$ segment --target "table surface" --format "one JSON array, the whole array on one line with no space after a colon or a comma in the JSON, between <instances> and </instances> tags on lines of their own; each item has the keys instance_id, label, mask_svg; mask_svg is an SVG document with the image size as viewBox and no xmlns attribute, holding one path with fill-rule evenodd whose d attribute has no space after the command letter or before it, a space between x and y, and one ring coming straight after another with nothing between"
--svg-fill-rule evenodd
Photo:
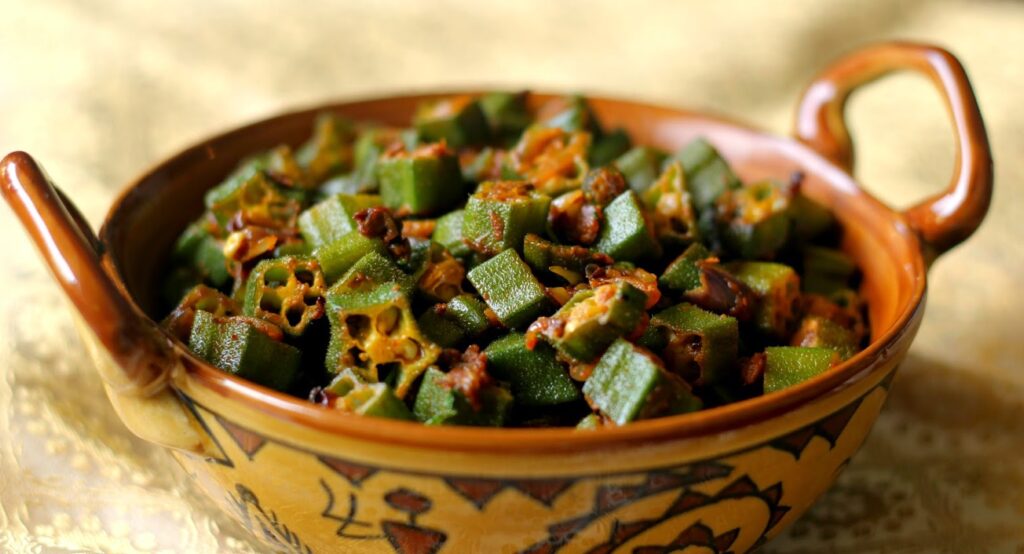
<instances>
[{"instance_id":1,"label":"table surface","mask_svg":"<svg viewBox=\"0 0 1024 554\"><path fill-rule=\"evenodd\" d=\"M931 269L928 314L875 431L834 488L802 520L763 550L780 554L828 552L1024 552L1024 297L1019 288L1024 282L1024 114L1019 105L1024 85L1024 4L1009 1L953 2L866 0L772 2L649 2L641 3L524 1L487 6L468 1L325 3L223 1L162 3L0 0L4 17L0 48L0 151L23 149L36 156L94 224L99 221L120 186L149 165L212 132L297 106L321 101L452 85L591 91L729 114L776 132L789 132L796 96L817 70L839 54L871 41L896 37L943 43L961 57L974 82L995 151L996 193L987 221L971 240L942 259ZM258 548L198 494L167 454L131 436L118 421L82 351L58 291L8 210L0 208L0 231L6 249L0 283L0 542L3 551L248 552ZM868 88L851 101L850 116L858 147L858 179L892 205L906 206L942 188L953 168L953 141L942 103L924 78L898 75Z\"/></svg>"}]
</instances>

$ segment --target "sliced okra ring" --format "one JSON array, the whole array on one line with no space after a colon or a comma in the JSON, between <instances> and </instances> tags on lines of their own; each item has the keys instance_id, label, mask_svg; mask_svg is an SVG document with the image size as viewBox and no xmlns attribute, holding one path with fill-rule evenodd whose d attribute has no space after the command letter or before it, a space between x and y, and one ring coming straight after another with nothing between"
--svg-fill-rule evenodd
<instances>
[{"instance_id":1,"label":"sliced okra ring","mask_svg":"<svg viewBox=\"0 0 1024 554\"><path fill-rule=\"evenodd\" d=\"M720 216L725 222L722 234L724 245L742 259L770 259L787 244L792 223L791 193L784 185L771 181L762 181L740 188L727 191L718 200Z\"/></svg>"},{"instance_id":2,"label":"sliced okra ring","mask_svg":"<svg viewBox=\"0 0 1024 554\"><path fill-rule=\"evenodd\" d=\"M753 319L759 330L771 337L784 340L791 332L798 316L800 293L800 279L794 269L783 264L769 262L737 262L727 265L733 274L757 294L758 300Z\"/></svg>"},{"instance_id":3,"label":"sliced okra ring","mask_svg":"<svg viewBox=\"0 0 1024 554\"><path fill-rule=\"evenodd\" d=\"M319 264L314 258L284 257L261 261L250 274L246 291L243 312L249 316L264 319L278 326L285 332L294 336L302 335L310 323L324 315L327 285Z\"/></svg>"},{"instance_id":4,"label":"sliced okra ring","mask_svg":"<svg viewBox=\"0 0 1024 554\"><path fill-rule=\"evenodd\" d=\"M224 371L279 391L287 391L298 373L301 353L298 349L273 338L266 330L267 322L241 316L218 318L208 312L200 310L196 312L193 326L189 340L189 348L200 357ZM281 336L279 329L275 335Z\"/></svg>"},{"instance_id":5,"label":"sliced okra ring","mask_svg":"<svg viewBox=\"0 0 1024 554\"><path fill-rule=\"evenodd\" d=\"M619 281L579 292L552 316L540 318L529 327L528 335L537 336L550 343L564 356L582 362L595 361L615 339L631 333L642 320L647 295L626 281Z\"/></svg>"},{"instance_id":6,"label":"sliced okra ring","mask_svg":"<svg viewBox=\"0 0 1024 554\"><path fill-rule=\"evenodd\" d=\"M739 325L735 318L710 312L691 304L683 303L664 310L652 317L650 326L662 335L655 340L661 345L660 353L667 368L690 382L702 385L710 385L728 380L737 358L739 339Z\"/></svg>"},{"instance_id":7,"label":"sliced okra ring","mask_svg":"<svg viewBox=\"0 0 1024 554\"><path fill-rule=\"evenodd\" d=\"M487 117L478 100L467 94L454 97L424 102L419 105L413 117L413 123L419 135L426 141L445 141L453 147L458 148L466 146L481 144L487 141L490 135Z\"/></svg>"},{"instance_id":8,"label":"sliced okra ring","mask_svg":"<svg viewBox=\"0 0 1024 554\"><path fill-rule=\"evenodd\" d=\"M534 276L527 265L518 255L515 250L506 250L468 271L468 278L484 300L504 325L510 328L523 328L551 307L545 288Z\"/></svg>"},{"instance_id":9,"label":"sliced okra ring","mask_svg":"<svg viewBox=\"0 0 1024 554\"><path fill-rule=\"evenodd\" d=\"M614 165L626 176L630 186L634 191L643 192L658 178L662 164L667 155L661 150L647 146L635 146L623 154L614 161Z\"/></svg>"},{"instance_id":10,"label":"sliced okra ring","mask_svg":"<svg viewBox=\"0 0 1024 554\"><path fill-rule=\"evenodd\" d=\"M700 235L697 214L686 181L685 174L681 162L671 161L655 182L641 195L646 205L650 209L656 235L667 246L675 247L692 244L699 244Z\"/></svg>"},{"instance_id":11,"label":"sliced okra ring","mask_svg":"<svg viewBox=\"0 0 1024 554\"><path fill-rule=\"evenodd\" d=\"M457 156L443 142L428 144L411 151L399 147L386 151L377 162L376 169L383 205L404 215L427 215L443 213L456 205L462 200L464 193L461 171Z\"/></svg>"},{"instance_id":12,"label":"sliced okra ring","mask_svg":"<svg viewBox=\"0 0 1024 554\"><path fill-rule=\"evenodd\" d=\"M595 249L608 255L617 261L634 261L644 258L655 258L661 255L661 246L654 234L653 226L636 192L631 190L623 193L609 204L604 210L605 221L599 234Z\"/></svg>"}]
</instances>

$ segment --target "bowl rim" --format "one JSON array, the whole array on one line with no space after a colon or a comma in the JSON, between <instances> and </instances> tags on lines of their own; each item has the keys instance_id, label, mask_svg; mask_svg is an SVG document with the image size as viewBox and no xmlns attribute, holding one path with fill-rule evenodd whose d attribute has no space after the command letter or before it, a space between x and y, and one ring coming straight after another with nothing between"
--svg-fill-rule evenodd
<instances>
[{"instance_id":1,"label":"bowl rim","mask_svg":"<svg viewBox=\"0 0 1024 554\"><path fill-rule=\"evenodd\" d=\"M158 325L139 305L128 291L119 263L113 258L111 236L119 215L136 200L134 196L145 183L202 153L208 152L211 146L293 118L314 117L317 113L379 102L422 100L458 94L480 94L479 90L445 89L370 96L319 103L278 113L198 140L148 167L121 189L105 216L98 236L104 247L103 266L135 311L158 327L179 354L187 378L220 396L278 419L331 434L380 443L396 444L427 449L472 452L563 452L611 448L630 444L707 436L771 419L834 393L884 365L885 361L906 350L895 347L915 332L923 314L926 289L926 265L918 238L910 229L902 215L877 200L858 185L852 175L799 141L715 114L608 96L586 96L588 100L642 107L753 134L791 149L803 165L813 166L813 172L847 180L872 208L898 223L896 231L907 242L913 286L888 328L856 355L824 373L785 390L697 412L639 421L624 426L579 433L574 427L528 428L435 427L412 422L367 417L339 412L257 384L215 368L192 353L185 344ZM531 90L530 95L543 99L565 94ZM172 381L172 386L181 392L181 384Z\"/></svg>"}]
</instances>

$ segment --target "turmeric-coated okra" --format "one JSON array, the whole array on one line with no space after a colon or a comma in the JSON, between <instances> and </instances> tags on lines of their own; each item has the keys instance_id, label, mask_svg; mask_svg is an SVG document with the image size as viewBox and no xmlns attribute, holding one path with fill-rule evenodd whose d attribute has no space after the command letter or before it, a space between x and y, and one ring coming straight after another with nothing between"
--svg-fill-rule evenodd
<instances>
[{"instance_id":1,"label":"turmeric-coated okra","mask_svg":"<svg viewBox=\"0 0 1024 554\"><path fill-rule=\"evenodd\" d=\"M212 366L321 405L321 409L428 424L525 427L572 425L594 432L639 420L684 414L798 386L852 357L867 343L869 327L855 262L839 249L843 229L800 171L745 183L739 175L764 175L758 167L729 165L726 139L697 139L686 145L635 141L623 127L606 132L600 118L607 105L576 96L539 103L526 92L498 92L425 100L405 125L350 121L332 112L311 120L311 137L298 148L284 144L251 155L204 197L204 211L173 244L161 291L169 313L162 325Z\"/></svg>"}]
</instances>

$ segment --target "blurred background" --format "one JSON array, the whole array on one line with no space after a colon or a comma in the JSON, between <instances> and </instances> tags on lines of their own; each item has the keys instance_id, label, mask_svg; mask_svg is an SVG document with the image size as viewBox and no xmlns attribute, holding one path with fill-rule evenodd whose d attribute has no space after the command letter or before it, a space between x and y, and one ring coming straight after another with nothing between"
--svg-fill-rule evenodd
<instances>
[{"instance_id":1,"label":"blurred background","mask_svg":"<svg viewBox=\"0 0 1024 554\"><path fill-rule=\"evenodd\" d=\"M931 271L928 314L878 427L834 488L802 521L764 550L774 553L861 552L1024 552L1024 310L1024 158L1024 112L1019 108L1024 76L1024 2L1005 0L963 2L866 0L763 2L585 1L277 2L246 0L164 2L44 0L0 0L0 154L17 149L32 153L96 225L123 184L154 163L209 134L273 114L324 101L448 87L530 88L597 93L724 114L777 133L788 134L800 90L832 59L861 45L884 39L924 40L946 46L962 60L976 88L994 151L997 189L988 219L974 238L939 261ZM241 529L211 509L167 455L133 438L117 421L71 328L61 296L8 210L0 209L4 267L0 274L0 500L0 551L245 552L254 550ZM858 151L857 178L871 191L894 206L907 206L945 186L954 165L953 137L941 98L923 78L902 74L870 86L852 98L848 112Z\"/></svg>"}]
</instances>

